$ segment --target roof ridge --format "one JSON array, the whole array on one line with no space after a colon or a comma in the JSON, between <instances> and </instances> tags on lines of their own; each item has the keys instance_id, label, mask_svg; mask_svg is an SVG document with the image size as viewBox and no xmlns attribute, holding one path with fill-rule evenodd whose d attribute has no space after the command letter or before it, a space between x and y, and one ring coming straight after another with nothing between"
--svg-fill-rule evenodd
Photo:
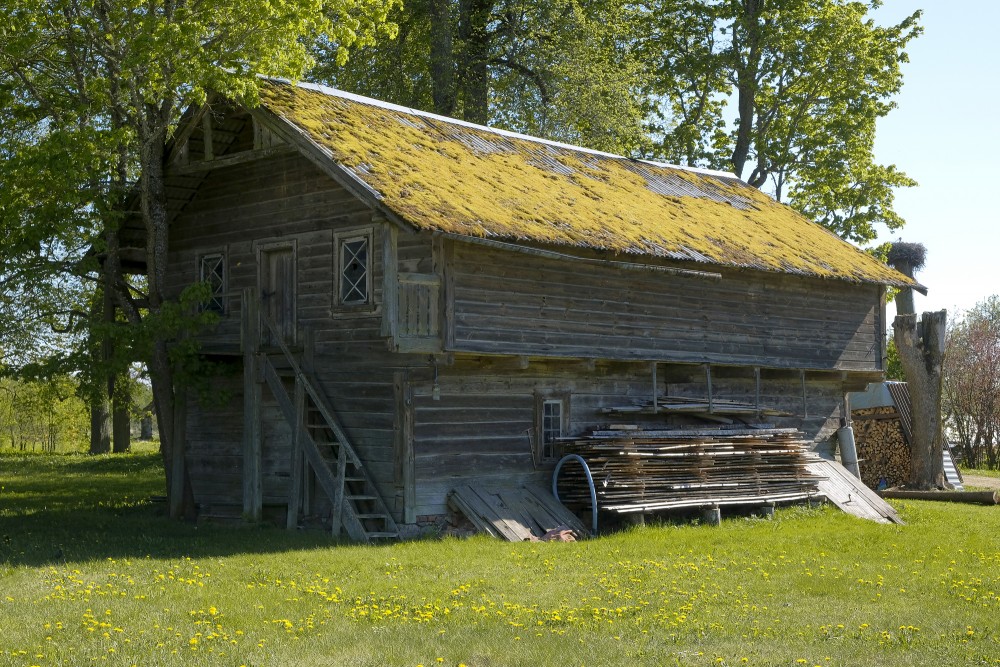
<instances>
[{"instance_id":1,"label":"roof ridge","mask_svg":"<svg viewBox=\"0 0 1000 667\"><path fill-rule=\"evenodd\" d=\"M743 181L731 172L668 163L626 156L567 143L552 140L475 123L384 101L320 84L302 81L296 82L276 77L265 77L269 80L285 83L333 97L337 97L388 110L443 122L467 128L479 130L505 137L528 141L540 144L602 157L638 162L659 168L674 169L705 175Z\"/></svg>"}]
</instances>

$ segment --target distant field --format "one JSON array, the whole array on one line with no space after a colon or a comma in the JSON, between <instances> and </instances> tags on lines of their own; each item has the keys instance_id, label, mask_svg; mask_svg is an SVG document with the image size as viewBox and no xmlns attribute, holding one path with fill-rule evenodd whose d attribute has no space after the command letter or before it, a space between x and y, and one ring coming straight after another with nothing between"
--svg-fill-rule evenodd
<instances>
[{"instance_id":1,"label":"distant field","mask_svg":"<svg viewBox=\"0 0 1000 667\"><path fill-rule=\"evenodd\" d=\"M374 548L336 544L326 535L265 528L233 529L171 522L150 496L163 493L162 473L155 453L114 457L0 455L0 665L454 665L481 666L534 665L977 665L1000 664L1000 508L912 502L896 504L909 524L901 527L870 524L829 509L780 509L774 521L733 519L716 528L693 526L649 527L580 543L508 544L485 539L426 541Z\"/></svg>"}]
</instances>

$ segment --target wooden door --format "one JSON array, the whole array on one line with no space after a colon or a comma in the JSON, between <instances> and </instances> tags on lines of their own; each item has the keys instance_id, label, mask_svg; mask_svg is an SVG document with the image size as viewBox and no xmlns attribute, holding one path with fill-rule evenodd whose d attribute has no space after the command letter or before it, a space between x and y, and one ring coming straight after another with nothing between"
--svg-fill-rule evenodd
<instances>
[{"instance_id":1,"label":"wooden door","mask_svg":"<svg viewBox=\"0 0 1000 667\"><path fill-rule=\"evenodd\" d=\"M296 336L296 273L294 248L289 246L261 248L258 266L262 316L266 316L287 344L294 344ZM264 345L272 347L277 345L269 327L263 326L261 340Z\"/></svg>"}]
</instances>

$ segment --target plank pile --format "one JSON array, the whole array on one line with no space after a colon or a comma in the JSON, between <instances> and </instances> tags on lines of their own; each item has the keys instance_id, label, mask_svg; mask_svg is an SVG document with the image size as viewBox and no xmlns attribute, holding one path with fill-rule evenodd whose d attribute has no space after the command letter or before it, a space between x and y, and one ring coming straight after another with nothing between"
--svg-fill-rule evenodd
<instances>
[{"instance_id":1,"label":"plank pile","mask_svg":"<svg viewBox=\"0 0 1000 667\"><path fill-rule=\"evenodd\" d=\"M644 430L622 427L618 430L593 431L587 436L564 444L564 453L580 455L586 460L594 478L599 509L621 513L644 512L664 509L718 505L755 504L800 500L819 496L819 478L807 470L807 465L819 459L809 448L800 430L787 428L757 428L741 426L737 427ZM570 506L590 507L589 489L581 466L567 466L560 480L560 498Z\"/></svg>"},{"instance_id":2,"label":"plank pile","mask_svg":"<svg viewBox=\"0 0 1000 667\"><path fill-rule=\"evenodd\" d=\"M897 486L905 483L909 477L910 459L909 446L904 433L899 414L894 407L878 407L851 411L862 480L871 489Z\"/></svg>"},{"instance_id":3,"label":"plank pile","mask_svg":"<svg viewBox=\"0 0 1000 667\"><path fill-rule=\"evenodd\" d=\"M716 398L712 399L675 396L659 396L655 408L651 400L634 400L632 404L604 408L603 413L608 414L690 414L699 416L712 414L717 415L732 415L743 416L752 415L775 416L791 416L787 412L743 402Z\"/></svg>"}]
</instances>

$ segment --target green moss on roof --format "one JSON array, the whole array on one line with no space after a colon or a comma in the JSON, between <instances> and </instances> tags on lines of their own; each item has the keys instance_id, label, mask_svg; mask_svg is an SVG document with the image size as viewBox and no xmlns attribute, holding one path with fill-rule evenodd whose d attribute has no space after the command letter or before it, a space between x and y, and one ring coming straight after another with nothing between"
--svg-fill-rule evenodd
<instances>
[{"instance_id":1,"label":"green moss on roof","mask_svg":"<svg viewBox=\"0 0 1000 667\"><path fill-rule=\"evenodd\" d=\"M623 253L705 261L717 264L897 285L910 283L905 277L786 206L736 179L586 152L425 117L283 83L268 82L261 89L261 104L297 127L380 195L385 205L417 228L461 235L599 249ZM652 183L667 183L672 194L659 194L650 189Z\"/></svg>"}]
</instances>

